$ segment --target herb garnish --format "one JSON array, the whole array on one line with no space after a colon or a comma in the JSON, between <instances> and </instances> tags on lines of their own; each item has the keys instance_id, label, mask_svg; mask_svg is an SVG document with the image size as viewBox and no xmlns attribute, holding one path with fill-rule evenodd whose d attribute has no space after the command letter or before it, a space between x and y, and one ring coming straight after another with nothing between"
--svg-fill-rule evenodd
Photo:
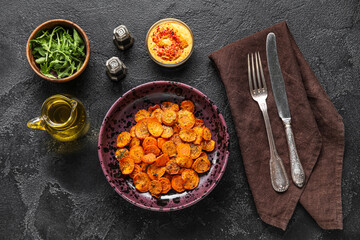
<instances>
[{"instance_id":1,"label":"herb garnish","mask_svg":"<svg viewBox=\"0 0 360 240\"><path fill-rule=\"evenodd\" d=\"M64 78L72 75L72 74L80 69L84 61L86 55L84 51L85 48L83 40L75 29L66 29L60 26L57 26L51 30L41 30L36 39L30 41L29 47L32 48L32 53L37 64L39 64L41 73L46 76L52 78Z\"/></svg>"}]
</instances>

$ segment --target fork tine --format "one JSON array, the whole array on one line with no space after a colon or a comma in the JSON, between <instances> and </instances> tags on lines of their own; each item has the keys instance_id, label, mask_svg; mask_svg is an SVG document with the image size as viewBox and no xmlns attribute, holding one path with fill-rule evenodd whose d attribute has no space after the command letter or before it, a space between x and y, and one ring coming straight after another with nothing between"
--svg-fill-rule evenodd
<instances>
[{"instance_id":1,"label":"fork tine","mask_svg":"<svg viewBox=\"0 0 360 240\"><path fill-rule=\"evenodd\" d=\"M258 57L260 64L259 63L260 67L260 70L262 83L263 85L264 91L267 91L267 86L265 80L262 66L261 62L261 58L259 52L257 52Z\"/></svg>"},{"instance_id":2,"label":"fork tine","mask_svg":"<svg viewBox=\"0 0 360 240\"><path fill-rule=\"evenodd\" d=\"M256 78L254 64L255 66L254 61L254 57L253 53L251 53L252 73L252 79L254 87L254 90L257 94L259 91L256 81Z\"/></svg>"},{"instance_id":3,"label":"fork tine","mask_svg":"<svg viewBox=\"0 0 360 240\"><path fill-rule=\"evenodd\" d=\"M253 94L254 90L251 76L251 72L250 61L250 56L248 53L248 73L249 83L250 89L250 93Z\"/></svg>"},{"instance_id":4,"label":"fork tine","mask_svg":"<svg viewBox=\"0 0 360 240\"><path fill-rule=\"evenodd\" d=\"M259 71L259 64L258 59L257 52L255 52L255 64L257 77L256 80L257 78L258 87L259 87L258 91L261 92L262 92L262 87Z\"/></svg>"}]
</instances>

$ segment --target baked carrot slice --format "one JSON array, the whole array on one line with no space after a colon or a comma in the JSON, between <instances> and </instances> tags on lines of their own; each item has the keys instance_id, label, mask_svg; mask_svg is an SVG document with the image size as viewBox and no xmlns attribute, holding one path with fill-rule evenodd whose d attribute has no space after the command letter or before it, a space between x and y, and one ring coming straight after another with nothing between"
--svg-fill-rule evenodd
<instances>
[{"instance_id":1,"label":"baked carrot slice","mask_svg":"<svg viewBox=\"0 0 360 240\"><path fill-rule=\"evenodd\" d=\"M158 145L149 145L144 148L144 153L147 154L152 153L156 155L157 156L159 156L161 152L161 150L156 146Z\"/></svg>"},{"instance_id":2,"label":"baked carrot slice","mask_svg":"<svg viewBox=\"0 0 360 240\"><path fill-rule=\"evenodd\" d=\"M133 146L131 149L130 147L129 156L130 157L134 160L135 163L139 163L141 162L144 155L144 149L140 146Z\"/></svg>"},{"instance_id":3,"label":"baked carrot slice","mask_svg":"<svg viewBox=\"0 0 360 240\"><path fill-rule=\"evenodd\" d=\"M195 119L195 126L199 126L200 127L204 126L204 121L200 119Z\"/></svg>"},{"instance_id":4,"label":"baked carrot slice","mask_svg":"<svg viewBox=\"0 0 360 240\"><path fill-rule=\"evenodd\" d=\"M165 194L169 192L171 189L171 183L169 179L165 177L160 177L162 178L159 178L160 183L161 182L162 189L161 194Z\"/></svg>"},{"instance_id":5,"label":"baked carrot slice","mask_svg":"<svg viewBox=\"0 0 360 240\"><path fill-rule=\"evenodd\" d=\"M202 152L201 152L200 156L196 159L200 158L204 158L208 160L210 159L208 157L206 153ZM194 163L196 160L195 158L195 160ZM209 162L210 162L211 161L209 161ZM191 167L192 169L192 166Z\"/></svg>"},{"instance_id":6,"label":"baked carrot slice","mask_svg":"<svg viewBox=\"0 0 360 240\"><path fill-rule=\"evenodd\" d=\"M180 168L179 174L181 175L183 171L187 169L188 168Z\"/></svg>"},{"instance_id":7,"label":"baked carrot slice","mask_svg":"<svg viewBox=\"0 0 360 240\"><path fill-rule=\"evenodd\" d=\"M156 166L156 164L154 163L150 165L149 165L146 172L147 172L148 175L150 179L155 180L153 179L157 179L161 177L165 174L165 167L160 167Z\"/></svg>"},{"instance_id":8,"label":"baked carrot slice","mask_svg":"<svg viewBox=\"0 0 360 240\"><path fill-rule=\"evenodd\" d=\"M124 157L128 156L129 154L129 153L128 149L124 148L120 148L116 150L115 155L116 159L119 161Z\"/></svg>"},{"instance_id":9,"label":"baked carrot slice","mask_svg":"<svg viewBox=\"0 0 360 240\"><path fill-rule=\"evenodd\" d=\"M189 162L189 159L192 160L189 156L177 155L176 158L176 162L180 167L184 167L188 166Z\"/></svg>"},{"instance_id":10,"label":"baked carrot slice","mask_svg":"<svg viewBox=\"0 0 360 240\"><path fill-rule=\"evenodd\" d=\"M149 164L144 162L142 162L138 165L141 167L141 171L144 172L148 171L147 170L147 166L148 168Z\"/></svg>"},{"instance_id":11,"label":"baked carrot slice","mask_svg":"<svg viewBox=\"0 0 360 240\"><path fill-rule=\"evenodd\" d=\"M160 148L158 149L162 149L162 145L167 141L169 140L160 137L160 138L157 139L157 146Z\"/></svg>"},{"instance_id":12,"label":"baked carrot slice","mask_svg":"<svg viewBox=\"0 0 360 240\"><path fill-rule=\"evenodd\" d=\"M168 110L172 110L176 112L179 111L179 105L171 102L164 102L161 104L161 108L163 111Z\"/></svg>"},{"instance_id":13,"label":"baked carrot slice","mask_svg":"<svg viewBox=\"0 0 360 240\"><path fill-rule=\"evenodd\" d=\"M144 155L142 159L143 162L146 163L151 164L155 162L156 161L156 157L155 154L151 153Z\"/></svg>"},{"instance_id":14,"label":"baked carrot slice","mask_svg":"<svg viewBox=\"0 0 360 240\"><path fill-rule=\"evenodd\" d=\"M178 134L180 131L181 130L178 123L177 122L172 126L174 134Z\"/></svg>"},{"instance_id":15,"label":"baked carrot slice","mask_svg":"<svg viewBox=\"0 0 360 240\"><path fill-rule=\"evenodd\" d=\"M123 174L130 174L134 169L135 164L134 159L133 159L130 157L125 157L123 158L119 161L119 165L120 169Z\"/></svg>"},{"instance_id":16,"label":"baked carrot slice","mask_svg":"<svg viewBox=\"0 0 360 240\"><path fill-rule=\"evenodd\" d=\"M170 157L172 157L176 155L177 153L177 148L174 142L172 141L166 141L162 146L162 152L167 154Z\"/></svg>"},{"instance_id":17,"label":"baked carrot slice","mask_svg":"<svg viewBox=\"0 0 360 240\"><path fill-rule=\"evenodd\" d=\"M156 117L154 118L150 118L147 122L148 131L149 131L152 136L157 137L161 136L164 130L162 125L158 120Z\"/></svg>"},{"instance_id":18,"label":"baked carrot slice","mask_svg":"<svg viewBox=\"0 0 360 240\"><path fill-rule=\"evenodd\" d=\"M144 109L142 109L138 111L135 115L134 119L137 123L138 122L142 119L145 119L150 117L150 113L146 110Z\"/></svg>"},{"instance_id":19,"label":"baked carrot slice","mask_svg":"<svg viewBox=\"0 0 360 240\"><path fill-rule=\"evenodd\" d=\"M156 104L157 105L151 106L148 108L148 111L150 114L155 110L160 108L160 105Z\"/></svg>"},{"instance_id":20,"label":"baked carrot slice","mask_svg":"<svg viewBox=\"0 0 360 240\"><path fill-rule=\"evenodd\" d=\"M130 174L130 176L129 174L130 178L134 178L136 174L139 174L137 173L142 172L141 166L139 164L135 164L134 169Z\"/></svg>"},{"instance_id":21,"label":"baked carrot slice","mask_svg":"<svg viewBox=\"0 0 360 240\"><path fill-rule=\"evenodd\" d=\"M211 132L209 128L205 127L203 130L203 136L202 134L203 139L208 141L211 140Z\"/></svg>"},{"instance_id":22,"label":"baked carrot slice","mask_svg":"<svg viewBox=\"0 0 360 240\"><path fill-rule=\"evenodd\" d=\"M201 142L203 139L203 131L204 127L203 126L199 127L201 126L196 126L192 129L196 132L196 138L194 142L196 144L201 144Z\"/></svg>"},{"instance_id":23,"label":"baked carrot slice","mask_svg":"<svg viewBox=\"0 0 360 240\"><path fill-rule=\"evenodd\" d=\"M153 180L150 182L149 191L154 197L154 195L156 196L160 194L161 194L162 190L162 185L160 181L156 180Z\"/></svg>"},{"instance_id":24,"label":"baked carrot slice","mask_svg":"<svg viewBox=\"0 0 360 240\"><path fill-rule=\"evenodd\" d=\"M169 161L169 157L168 154L165 153L163 154L158 157L157 158L155 162L155 165L159 167L161 167L165 166L168 161Z\"/></svg>"},{"instance_id":25,"label":"baked carrot slice","mask_svg":"<svg viewBox=\"0 0 360 240\"><path fill-rule=\"evenodd\" d=\"M178 113L178 122L181 129L189 129L193 127L195 123L195 118L192 112L190 112L186 110L180 110Z\"/></svg>"},{"instance_id":26,"label":"baked carrot slice","mask_svg":"<svg viewBox=\"0 0 360 240\"><path fill-rule=\"evenodd\" d=\"M192 159L196 159L197 158L201 155L202 151L202 146L200 145L195 144L191 143L190 145L191 151L190 156Z\"/></svg>"},{"instance_id":27,"label":"baked carrot slice","mask_svg":"<svg viewBox=\"0 0 360 240\"><path fill-rule=\"evenodd\" d=\"M181 143L179 144L178 144L176 148L177 152L178 155L181 156L190 156L191 152L191 148L189 144L185 143Z\"/></svg>"},{"instance_id":28,"label":"baked carrot slice","mask_svg":"<svg viewBox=\"0 0 360 240\"><path fill-rule=\"evenodd\" d=\"M136 137L135 128L135 126L133 126L130 130L130 134L132 138Z\"/></svg>"},{"instance_id":29,"label":"baked carrot slice","mask_svg":"<svg viewBox=\"0 0 360 240\"><path fill-rule=\"evenodd\" d=\"M194 162L192 166L192 170L193 169L198 173L202 173L207 172L210 168L211 163L210 162L207 158L203 157L198 157L200 158L197 158Z\"/></svg>"},{"instance_id":30,"label":"baked carrot slice","mask_svg":"<svg viewBox=\"0 0 360 240\"><path fill-rule=\"evenodd\" d=\"M207 156L207 154L203 152L201 152L200 157L205 157L203 158L209 159Z\"/></svg>"},{"instance_id":31,"label":"baked carrot slice","mask_svg":"<svg viewBox=\"0 0 360 240\"><path fill-rule=\"evenodd\" d=\"M182 192L185 191L184 184L184 182L181 176L182 175L177 175L173 176L173 177L171 181L171 185L174 190L178 192Z\"/></svg>"},{"instance_id":32,"label":"baked carrot slice","mask_svg":"<svg viewBox=\"0 0 360 240\"><path fill-rule=\"evenodd\" d=\"M160 122L162 122L162 118L163 110L159 109L157 109L152 112L150 117L153 118L159 119L157 120Z\"/></svg>"},{"instance_id":33,"label":"baked carrot slice","mask_svg":"<svg viewBox=\"0 0 360 240\"><path fill-rule=\"evenodd\" d=\"M133 179L134 184L136 189L141 192L147 192L149 190L150 182L151 181L149 177L146 173L142 172L137 173Z\"/></svg>"},{"instance_id":34,"label":"baked carrot slice","mask_svg":"<svg viewBox=\"0 0 360 240\"><path fill-rule=\"evenodd\" d=\"M203 141L202 144L202 148L205 152L206 151L210 152L214 150L215 146L215 142L212 140L208 140L210 141Z\"/></svg>"},{"instance_id":35,"label":"baked carrot slice","mask_svg":"<svg viewBox=\"0 0 360 240\"><path fill-rule=\"evenodd\" d=\"M162 123L168 126L171 126L175 124L177 120L177 115L175 111L168 109L166 110L164 110L162 116L161 121L162 119Z\"/></svg>"},{"instance_id":36,"label":"baked carrot slice","mask_svg":"<svg viewBox=\"0 0 360 240\"><path fill-rule=\"evenodd\" d=\"M136 137L140 139L144 139L150 135L150 134L147 127L147 123L146 119L142 119L142 120L138 122L135 126L135 131Z\"/></svg>"},{"instance_id":37,"label":"baked carrot slice","mask_svg":"<svg viewBox=\"0 0 360 240\"><path fill-rule=\"evenodd\" d=\"M182 172L181 176L184 182L184 188L188 190L191 190L197 187L199 182L199 177L197 173L194 170L190 169L186 169Z\"/></svg>"},{"instance_id":38,"label":"baked carrot slice","mask_svg":"<svg viewBox=\"0 0 360 240\"><path fill-rule=\"evenodd\" d=\"M169 139L175 143L175 145L179 145L179 144L183 143L183 142L179 136L178 134L175 134Z\"/></svg>"},{"instance_id":39,"label":"baked carrot slice","mask_svg":"<svg viewBox=\"0 0 360 240\"><path fill-rule=\"evenodd\" d=\"M150 137L147 137L144 139L142 144L143 148L144 148L149 145L157 145L157 141L154 137L148 136Z\"/></svg>"},{"instance_id":40,"label":"baked carrot slice","mask_svg":"<svg viewBox=\"0 0 360 240\"><path fill-rule=\"evenodd\" d=\"M135 137L133 137L130 142L129 147L132 148L134 146L140 146L141 142L140 139L139 139Z\"/></svg>"},{"instance_id":41,"label":"baked carrot slice","mask_svg":"<svg viewBox=\"0 0 360 240\"><path fill-rule=\"evenodd\" d=\"M161 135L162 138L168 138L172 137L174 132L172 127L171 126L167 126L163 125L163 127L162 125L163 131Z\"/></svg>"},{"instance_id":42,"label":"baked carrot slice","mask_svg":"<svg viewBox=\"0 0 360 240\"><path fill-rule=\"evenodd\" d=\"M168 173L166 173L161 177L166 178L171 182L172 177L173 176Z\"/></svg>"},{"instance_id":43,"label":"baked carrot slice","mask_svg":"<svg viewBox=\"0 0 360 240\"><path fill-rule=\"evenodd\" d=\"M183 167L187 168L191 168L193 164L194 161L193 160L190 156L187 161L185 166Z\"/></svg>"},{"instance_id":44,"label":"baked carrot slice","mask_svg":"<svg viewBox=\"0 0 360 240\"><path fill-rule=\"evenodd\" d=\"M165 173L162 177L169 179L170 183L171 182L172 176L173 175L171 175L166 172Z\"/></svg>"},{"instance_id":45,"label":"baked carrot slice","mask_svg":"<svg viewBox=\"0 0 360 240\"><path fill-rule=\"evenodd\" d=\"M178 174L180 170L180 166L175 162L177 161L173 159L171 160L170 160L166 163L165 170L168 174L173 175Z\"/></svg>"},{"instance_id":46,"label":"baked carrot slice","mask_svg":"<svg viewBox=\"0 0 360 240\"><path fill-rule=\"evenodd\" d=\"M186 110L190 112L194 112L195 108L195 106L193 102L189 100L185 100L181 103L180 107L182 110Z\"/></svg>"},{"instance_id":47,"label":"baked carrot slice","mask_svg":"<svg viewBox=\"0 0 360 240\"><path fill-rule=\"evenodd\" d=\"M156 195L155 194L151 194L152 196L158 199L161 198L161 193Z\"/></svg>"},{"instance_id":48,"label":"baked carrot slice","mask_svg":"<svg viewBox=\"0 0 360 240\"><path fill-rule=\"evenodd\" d=\"M195 131L196 130L190 129L182 129L179 133L179 135L181 139L182 140L186 142L194 142L196 139L197 135Z\"/></svg>"},{"instance_id":49,"label":"baked carrot slice","mask_svg":"<svg viewBox=\"0 0 360 240\"><path fill-rule=\"evenodd\" d=\"M117 146L118 148L122 148L126 146L130 143L131 139L131 136L129 132L123 131L125 132L120 133L117 138Z\"/></svg>"}]
</instances>

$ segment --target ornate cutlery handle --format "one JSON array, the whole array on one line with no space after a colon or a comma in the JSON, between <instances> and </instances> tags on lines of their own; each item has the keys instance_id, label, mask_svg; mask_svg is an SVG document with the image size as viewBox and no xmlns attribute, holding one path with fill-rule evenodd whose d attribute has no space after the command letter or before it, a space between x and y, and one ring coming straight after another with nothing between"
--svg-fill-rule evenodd
<instances>
[{"instance_id":1,"label":"ornate cutlery handle","mask_svg":"<svg viewBox=\"0 0 360 240\"><path fill-rule=\"evenodd\" d=\"M284 123L286 134L289 150L290 157L291 173L292 179L295 185L299 187L300 188L304 185L305 179L305 175L301 162L300 162L296 148L294 137L291 126L291 119L290 119L282 121L284 122Z\"/></svg>"},{"instance_id":2,"label":"ornate cutlery handle","mask_svg":"<svg viewBox=\"0 0 360 240\"><path fill-rule=\"evenodd\" d=\"M289 186L289 181L283 164L282 160L278 154L276 149L269 118L267 110L267 106L265 101L263 102L259 102L259 105L263 115L265 123L270 149L270 155L271 153L270 162L270 172L271 182L273 187L275 191L279 192L283 192L287 190Z\"/></svg>"}]
</instances>

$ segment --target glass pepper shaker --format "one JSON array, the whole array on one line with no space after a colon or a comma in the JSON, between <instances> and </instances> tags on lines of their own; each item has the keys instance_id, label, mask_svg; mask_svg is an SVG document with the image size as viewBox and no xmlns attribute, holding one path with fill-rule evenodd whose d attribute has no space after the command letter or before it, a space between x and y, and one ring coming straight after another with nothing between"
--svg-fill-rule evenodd
<instances>
[{"instance_id":1,"label":"glass pepper shaker","mask_svg":"<svg viewBox=\"0 0 360 240\"><path fill-rule=\"evenodd\" d=\"M129 48L133 45L134 41L134 39L131 35L129 31L125 25L121 25L117 27L116 27L113 32L113 40L115 45L121 50L125 50Z\"/></svg>"},{"instance_id":2,"label":"glass pepper shaker","mask_svg":"<svg viewBox=\"0 0 360 240\"><path fill-rule=\"evenodd\" d=\"M117 57L113 57L106 61L106 72L109 78L113 81L118 81L125 77L127 72L127 69L124 63Z\"/></svg>"}]
</instances>

